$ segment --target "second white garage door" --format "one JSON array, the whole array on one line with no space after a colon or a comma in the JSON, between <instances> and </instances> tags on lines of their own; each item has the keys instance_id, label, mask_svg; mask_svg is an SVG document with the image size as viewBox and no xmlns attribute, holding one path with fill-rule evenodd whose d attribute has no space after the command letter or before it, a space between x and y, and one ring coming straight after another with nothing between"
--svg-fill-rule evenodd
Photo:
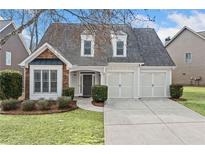
<instances>
[{"instance_id":1,"label":"second white garage door","mask_svg":"<svg viewBox=\"0 0 205 154\"><path fill-rule=\"evenodd\" d=\"M109 93L108 91L109 98L133 98L133 76L134 78L133 72L111 72L107 74L107 79L108 89Z\"/></svg>"},{"instance_id":2,"label":"second white garage door","mask_svg":"<svg viewBox=\"0 0 205 154\"><path fill-rule=\"evenodd\" d=\"M165 97L166 95L166 73L164 72L144 72L142 73L141 74L141 83L140 81L141 89L141 96L144 97Z\"/></svg>"}]
</instances>

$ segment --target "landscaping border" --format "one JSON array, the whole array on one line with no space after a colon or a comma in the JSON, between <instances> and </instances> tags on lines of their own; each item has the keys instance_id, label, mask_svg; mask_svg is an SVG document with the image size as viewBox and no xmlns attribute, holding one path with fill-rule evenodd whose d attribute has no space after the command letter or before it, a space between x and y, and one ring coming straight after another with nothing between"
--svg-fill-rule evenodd
<instances>
[{"instance_id":1,"label":"landscaping border","mask_svg":"<svg viewBox=\"0 0 205 154\"><path fill-rule=\"evenodd\" d=\"M69 108L65 109L56 109L52 110L38 111L40 110L28 111L16 110L4 111L0 111L0 114L5 115L39 115L48 114L61 113L70 111L74 110L78 108L76 102L75 103L73 102L71 106Z\"/></svg>"},{"instance_id":2,"label":"landscaping border","mask_svg":"<svg viewBox=\"0 0 205 154\"><path fill-rule=\"evenodd\" d=\"M91 103L95 106L100 107L104 107L104 102L99 102L91 101Z\"/></svg>"}]
</instances>

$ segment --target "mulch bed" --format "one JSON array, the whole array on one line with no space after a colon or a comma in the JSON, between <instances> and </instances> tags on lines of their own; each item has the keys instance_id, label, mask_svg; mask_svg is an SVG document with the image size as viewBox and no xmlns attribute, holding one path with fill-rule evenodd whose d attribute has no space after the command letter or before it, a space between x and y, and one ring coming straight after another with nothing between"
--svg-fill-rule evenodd
<instances>
[{"instance_id":1,"label":"mulch bed","mask_svg":"<svg viewBox=\"0 0 205 154\"><path fill-rule=\"evenodd\" d=\"M187 101L187 99L183 98L176 99L174 98L168 98L174 101Z\"/></svg>"},{"instance_id":2,"label":"mulch bed","mask_svg":"<svg viewBox=\"0 0 205 154\"><path fill-rule=\"evenodd\" d=\"M95 106L100 107L104 107L104 102L98 102L92 101L92 104Z\"/></svg>"},{"instance_id":3,"label":"mulch bed","mask_svg":"<svg viewBox=\"0 0 205 154\"><path fill-rule=\"evenodd\" d=\"M57 104L53 103L51 106L51 109L49 110L39 111L41 110L26 111L22 111L20 107L19 106L16 110L4 111L0 111L0 114L9 115L37 115L48 114L59 113L66 112L77 109L78 108L76 104L76 101L74 101L70 103L68 108L64 109L58 109L58 108Z\"/></svg>"}]
</instances>

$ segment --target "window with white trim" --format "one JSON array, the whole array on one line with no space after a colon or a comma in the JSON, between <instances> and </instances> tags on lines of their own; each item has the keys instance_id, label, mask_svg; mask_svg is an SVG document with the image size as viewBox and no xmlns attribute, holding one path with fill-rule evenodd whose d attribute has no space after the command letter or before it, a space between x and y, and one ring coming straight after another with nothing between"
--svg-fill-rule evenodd
<instances>
[{"instance_id":1,"label":"window with white trim","mask_svg":"<svg viewBox=\"0 0 205 154\"><path fill-rule=\"evenodd\" d=\"M34 70L34 92L41 92L41 70Z\"/></svg>"},{"instance_id":2,"label":"window with white trim","mask_svg":"<svg viewBox=\"0 0 205 154\"><path fill-rule=\"evenodd\" d=\"M191 63L192 61L192 53L185 53L185 62L187 63Z\"/></svg>"},{"instance_id":3,"label":"window with white trim","mask_svg":"<svg viewBox=\"0 0 205 154\"><path fill-rule=\"evenodd\" d=\"M10 66L11 64L11 52L7 51L6 52L6 59L5 57L6 61L6 65Z\"/></svg>"},{"instance_id":4,"label":"window with white trim","mask_svg":"<svg viewBox=\"0 0 205 154\"><path fill-rule=\"evenodd\" d=\"M91 41L84 40L84 55L91 55Z\"/></svg>"},{"instance_id":5,"label":"window with white trim","mask_svg":"<svg viewBox=\"0 0 205 154\"><path fill-rule=\"evenodd\" d=\"M51 75L50 79L51 85L51 90L50 88L51 92L57 92L57 70L51 70L50 75Z\"/></svg>"},{"instance_id":6,"label":"window with white trim","mask_svg":"<svg viewBox=\"0 0 205 154\"><path fill-rule=\"evenodd\" d=\"M124 42L122 41L117 41L117 48L116 55L119 56L123 56L124 54Z\"/></svg>"},{"instance_id":7,"label":"window with white trim","mask_svg":"<svg viewBox=\"0 0 205 154\"><path fill-rule=\"evenodd\" d=\"M113 53L113 57L126 57L127 55L127 34L123 32L117 32L120 34L115 34L113 31L111 34L112 41Z\"/></svg>"},{"instance_id":8,"label":"window with white trim","mask_svg":"<svg viewBox=\"0 0 205 154\"><path fill-rule=\"evenodd\" d=\"M34 92L41 93L39 92L46 93L56 93L57 91L57 70L34 70Z\"/></svg>"},{"instance_id":9,"label":"window with white trim","mask_svg":"<svg viewBox=\"0 0 205 154\"><path fill-rule=\"evenodd\" d=\"M81 35L81 56L89 57L93 57L94 55L94 36L92 35L87 35L83 34L85 35Z\"/></svg>"}]
</instances>

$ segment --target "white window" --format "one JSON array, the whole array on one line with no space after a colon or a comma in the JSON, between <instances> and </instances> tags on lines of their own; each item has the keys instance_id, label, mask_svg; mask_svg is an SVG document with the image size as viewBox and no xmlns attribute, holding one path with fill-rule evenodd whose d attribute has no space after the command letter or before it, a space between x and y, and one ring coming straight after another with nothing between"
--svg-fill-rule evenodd
<instances>
[{"instance_id":1,"label":"white window","mask_svg":"<svg viewBox=\"0 0 205 154\"><path fill-rule=\"evenodd\" d=\"M112 43L113 51L113 56L116 57L126 57L127 55L127 34L123 32L118 32L118 34L116 34L113 32L111 32Z\"/></svg>"},{"instance_id":2,"label":"white window","mask_svg":"<svg viewBox=\"0 0 205 154\"><path fill-rule=\"evenodd\" d=\"M51 75L50 80L51 86L50 91L53 92L57 92L57 70L51 70L50 75Z\"/></svg>"},{"instance_id":3,"label":"white window","mask_svg":"<svg viewBox=\"0 0 205 154\"><path fill-rule=\"evenodd\" d=\"M41 70L34 70L34 92L41 92Z\"/></svg>"},{"instance_id":4,"label":"white window","mask_svg":"<svg viewBox=\"0 0 205 154\"><path fill-rule=\"evenodd\" d=\"M91 55L91 41L84 40L84 55Z\"/></svg>"},{"instance_id":5,"label":"white window","mask_svg":"<svg viewBox=\"0 0 205 154\"><path fill-rule=\"evenodd\" d=\"M81 35L81 56L92 57L94 56L94 36L92 35Z\"/></svg>"},{"instance_id":6,"label":"white window","mask_svg":"<svg viewBox=\"0 0 205 154\"><path fill-rule=\"evenodd\" d=\"M191 63L192 61L192 53L185 53L185 62L187 63Z\"/></svg>"},{"instance_id":7,"label":"white window","mask_svg":"<svg viewBox=\"0 0 205 154\"><path fill-rule=\"evenodd\" d=\"M124 54L124 42L122 41L117 41L117 48L116 55L119 56L123 56Z\"/></svg>"},{"instance_id":8,"label":"white window","mask_svg":"<svg viewBox=\"0 0 205 154\"><path fill-rule=\"evenodd\" d=\"M57 70L34 70L34 92L41 92L45 93L52 92L56 93L57 91Z\"/></svg>"},{"instance_id":9,"label":"white window","mask_svg":"<svg viewBox=\"0 0 205 154\"><path fill-rule=\"evenodd\" d=\"M6 65L11 65L11 52L6 51Z\"/></svg>"}]
</instances>

